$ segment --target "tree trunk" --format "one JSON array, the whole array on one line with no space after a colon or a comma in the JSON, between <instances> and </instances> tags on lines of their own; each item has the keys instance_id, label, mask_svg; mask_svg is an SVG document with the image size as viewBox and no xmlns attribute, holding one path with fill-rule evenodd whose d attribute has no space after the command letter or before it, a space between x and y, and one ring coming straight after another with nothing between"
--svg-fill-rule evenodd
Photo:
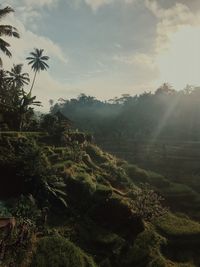
<instances>
[{"instance_id":1,"label":"tree trunk","mask_svg":"<svg viewBox=\"0 0 200 267\"><path fill-rule=\"evenodd\" d=\"M32 84L30 91L30 95L32 92L32 90L35 82L37 71L35 71L35 72Z\"/></svg>"}]
</instances>

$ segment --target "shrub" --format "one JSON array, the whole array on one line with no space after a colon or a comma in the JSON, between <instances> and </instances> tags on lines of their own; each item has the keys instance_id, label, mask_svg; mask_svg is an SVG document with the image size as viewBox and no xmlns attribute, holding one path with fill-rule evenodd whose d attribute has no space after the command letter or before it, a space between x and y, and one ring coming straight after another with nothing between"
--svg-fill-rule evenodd
<instances>
[{"instance_id":1,"label":"shrub","mask_svg":"<svg viewBox=\"0 0 200 267\"><path fill-rule=\"evenodd\" d=\"M162 259L161 257L160 250L160 246L166 243L165 239L155 232L152 226L148 226L143 232L138 235L135 241L133 246L128 253L126 261L132 264L131 266L138 266L142 263L144 264L140 266L149 266L148 263L152 262L155 259ZM163 266L161 265L157 265L157 267ZM156 265L152 265L150 266L155 266Z\"/></svg>"},{"instance_id":2,"label":"shrub","mask_svg":"<svg viewBox=\"0 0 200 267\"><path fill-rule=\"evenodd\" d=\"M104 163L108 160L107 159L104 153L96 146L93 145L89 145L86 147L86 151L87 153L95 163L99 164Z\"/></svg>"},{"instance_id":3,"label":"shrub","mask_svg":"<svg viewBox=\"0 0 200 267\"><path fill-rule=\"evenodd\" d=\"M68 267L96 267L96 265L91 257L90 257L84 253L81 249L77 247L72 243L68 240L59 236L55 236L53 237L45 237L40 240L35 253L33 256L31 267L59 267L63 266Z\"/></svg>"},{"instance_id":4,"label":"shrub","mask_svg":"<svg viewBox=\"0 0 200 267\"><path fill-rule=\"evenodd\" d=\"M132 192L132 196L129 192L131 199L132 197L131 205L133 212L140 216L143 219L147 221L151 221L154 219L163 215L168 211L167 208L163 207L162 204L163 198L160 196L150 188L148 184L143 184L145 185L141 185L141 189Z\"/></svg>"},{"instance_id":5,"label":"shrub","mask_svg":"<svg viewBox=\"0 0 200 267\"><path fill-rule=\"evenodd\" d=\"M27 196L21 195L18 199L17 203L14 204L14 208L12 208L12 214L18 218L29 219L33 221L36 221L37 219L41 214L41 213L36 204L36 202L32 195Z\"/></svg>"},{"instance_id":6,"label":"shrub","mask_svg":"<svg viewBox=\"0 0 200 267\"><path fill-rule=\"evenodd\" d=\"M6 206L4 202L0 201L0 217L10 217L11 215L11 214Z\"/></svg>"}]
</instances>

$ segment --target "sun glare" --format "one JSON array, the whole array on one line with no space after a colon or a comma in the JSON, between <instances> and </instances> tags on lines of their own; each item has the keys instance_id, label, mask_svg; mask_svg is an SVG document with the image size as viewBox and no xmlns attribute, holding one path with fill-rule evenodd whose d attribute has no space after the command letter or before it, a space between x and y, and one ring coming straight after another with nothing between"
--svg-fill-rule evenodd
<instances>
[{"instance_id":1,"label":"sun glare","mask_svg":"<svg viewBox=\"0 0 200 267\"><path fill-rule=\"evenodd\" d=\"M187 84L198 85L200 84L200 27L194 27L189 26L182 28L177 32L171 35L170 41L170 45L169 49L159 55L157 59L157 63L159 67L160 71L160 83L168 81L170 83L177 89L183 89Z\"/></svg>"}]
</instances>

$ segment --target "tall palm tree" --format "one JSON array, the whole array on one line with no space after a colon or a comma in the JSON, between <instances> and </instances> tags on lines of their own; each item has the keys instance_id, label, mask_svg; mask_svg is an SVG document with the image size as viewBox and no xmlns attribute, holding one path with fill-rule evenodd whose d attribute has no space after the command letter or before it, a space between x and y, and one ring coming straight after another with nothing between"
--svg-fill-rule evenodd
<instances>
[{"instance_id":1,"label":"tall palm tree","mask_svg":"<svg viewBox=\"0 0 200 267\"><path fill-rule=\"evenodd\" d=\"M23 85L25 85L29 84L30 80L29 78L29 74L27 73L22 73L22 70L23 64L19 64L15 65L15 63L11 69L11 71L7 71L7 75L8 75L6 79L9 85L13 87L15 89L19 89L23 87Z\"/></svg>"},{"instance_id":2,"label":"tall palm tree","mask_svg":"<svg viewBox=\"0 0 200 267\"><path fill-rule=\"evenodd\" d=\"M44 61L46 61L50 58L47 56L43 56L43 49L39 49L35 48L34 50L35 51L30 53L31 57L27 57L26 59L30 62L27 64L32 65L31 68L32 68L34 72L34 76L32 84L30 91L30 95L31 94L35 81L37 73L44 70L48 70L46 69L49 68L48 64Z\"/></svg>"},{"instance_id":3,"label":"tall palm tree","mask_svg":"<svg viewBox=\"0 0 200 267\"><path fill-rule=\"evenodd\" d=\"M9 57L13 56L12 55L9 49L8 49L10 46L10 44L1 38L4 36L7 37L14 37L18 38L20 37L18 31L17 33L17 29L15 27L8 25L0 25L0 49L3 53ZM0 9L0 20L10 13L14 12L14 10L10 7L7 6L7 7ZM0 66L2 66L2 60L0 57Z\"/></svg>"}]
</instances>

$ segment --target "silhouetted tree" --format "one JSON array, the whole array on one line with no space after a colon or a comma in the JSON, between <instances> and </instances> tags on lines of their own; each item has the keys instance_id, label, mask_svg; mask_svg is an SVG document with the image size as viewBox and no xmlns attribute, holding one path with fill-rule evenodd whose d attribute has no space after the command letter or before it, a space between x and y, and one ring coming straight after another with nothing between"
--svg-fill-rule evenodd
<instances>
[{"instance_id":1,"label":"silhouetted tree","mask_svg":"<svg viewBox=\"0 0 200 267\"><path fill-rule=\"evenodd\" d=\"M43 53L44 50L43 49L39 49L35 48L34 52L32 52L30 53L31 57L27 57L26 59L30 62L28 64L30 65L34 72L34 76L32 84L30 91L30 95L32 92L32 91L35 81L37 73L44 70L48 70L46 69L49 68L48 64L46 62L49 58L48 56L44 56Z\"/></svg>"},{"instance_id":2,"label":"silhouetted tree","mask_svg":"<svg viewBox=\"0 0 200 267\"><path fill-rule=\"evenodd\" d=\"M19 64L15 65L15 63L11 69L11 71L7 71L7 75L6 80L9 85L13 88L17 90L18 89L22 88L24 85L28 85L30 81L28 73L22 73L22 70L23 64Z\"/></svg>"},{"instance_id":3,"label":"silhouetted tree","mask_svg":"<svg viewBox=\"0 0 200 267\"><path fill-rule=\"evenodd\" d=\"M17 33L17 29L15 27L8 25L0 25L0 49L3 53L9 57L13 56L12 55L9 49L10 45L8 42L1 38L4 37L13 37L18 38L20 37L18 31ZM7 6L7 7L0 9L0 20L4 18L6 16L15 11L12 8ZM0 56L0 66L2 66L2 60Z\"/></svg>"}]
</instances>

